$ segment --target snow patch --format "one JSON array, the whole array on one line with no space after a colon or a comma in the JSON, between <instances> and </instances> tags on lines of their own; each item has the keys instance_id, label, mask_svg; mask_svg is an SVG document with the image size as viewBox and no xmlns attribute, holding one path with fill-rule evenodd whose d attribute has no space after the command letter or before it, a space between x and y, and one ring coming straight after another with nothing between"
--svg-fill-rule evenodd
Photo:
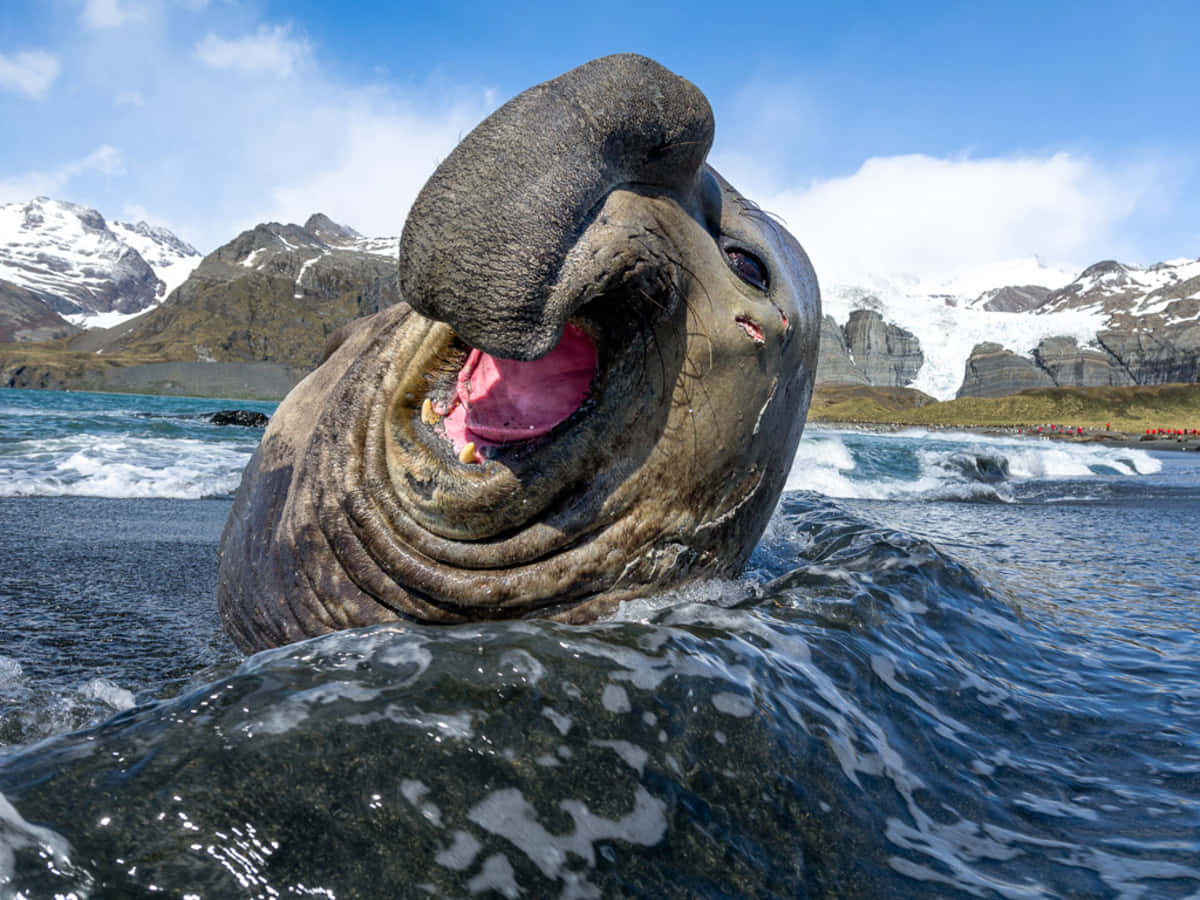
<instances>
[{"instance_id":1,"label":"snow patch","mask_svg":"<svg viewBox=\"0 0 1200 900\"><path fill-rule=\"evenodd\" d=\"M294 298L300 300L303 296L302 282L307 271L312 265L332 251L325 250L317 255L306 260L301 266L296 278Z\"/></svg>"},{"instance_id":2,"label":"snow patch","mask_svg":"<svg viewBox=\"0 0 1200 900\"><path fill-rule=\"evenodd\" d=\"M356 250L374 255L382 256L394 260L398 258L399 248L399 237L384 237L382 238L362 238L354 241L350 246Z\"/></svg>"},{"instance_id":3,"label":"snow patch","mask_svg":"<svg viewBox=\"0 0 1200 900\"><path fill-rule=\"evenodd\" d=\"M198 255L194 257L188 257L155 269L155 273L164 284L162 295L163 299L169 297L175 289L182 285L199 265L203 258Z\"/></svg>"}]
</instances>

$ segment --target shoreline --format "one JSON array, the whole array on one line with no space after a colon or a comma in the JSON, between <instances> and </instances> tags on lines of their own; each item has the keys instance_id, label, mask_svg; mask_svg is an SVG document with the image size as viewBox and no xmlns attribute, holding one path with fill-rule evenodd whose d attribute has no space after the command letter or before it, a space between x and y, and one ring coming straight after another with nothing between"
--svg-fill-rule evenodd
<instances>
[{"instance_id":1,"label":"shoreline","mask_svg":"<svg viewBox=\"0 0 1200 900\"><path fill-rule=\"evenodd\" d=\"M1152 435L1093 428L1083 428L1081 433L1031 431L1029 426L920 424L902 423L877 423L857 421L817 420L810 419L806 427L880 434L888 434L914 430L933 432L959 432L982 436L1037 441L1045 441L1072 444L1098 444L1104 446L1170 452L1200 452L1200 435L1182 436Z\"/></svg>"}]
</instances>

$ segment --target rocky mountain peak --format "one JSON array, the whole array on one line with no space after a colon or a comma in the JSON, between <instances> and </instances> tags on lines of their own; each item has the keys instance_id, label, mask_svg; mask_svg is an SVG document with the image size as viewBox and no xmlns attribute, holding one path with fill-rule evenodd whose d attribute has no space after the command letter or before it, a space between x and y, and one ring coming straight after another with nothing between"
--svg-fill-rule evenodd
<instances>
[{"instance_id":1,"label":"rocky mountain peak","mask_svg":"<svg viewBox=\"0 0 1200 900\"><path fill-rule=\"evenodd\" d=\"M1127 275L1129 268L1115 260L1103 260L1088 267L1082 272L1077 280L1099 280L1103 278L1120 278Z\"/></svg>"},{"instance_id":2,"label":"rocky mountain peak","mask_svg":"<svg viewBox=\"0 0 1200 900\"><path fill-rule=\"evenodd\" d=\"M168 229L164 227L151 225L140 219L137 223L113 222L114 226L125 230L129 233L138 235L169 249L182 257L201 256L197 249L181 239Z\"/></svg>"},{"instance_id":3,"label":"rocky mountain peak","mask_svg":"<svg viewBox=\"0 0 1200 900\"><path fill-rule=\"evenodd\" d=\"M1034 285L1025 285L1021 286L1007 286L986 291L977 298L971 305L990 311L1018 313L1030 312L1041 307L1053 292L1050 288Z\"/></svg>"},{"instance_id":4,"label":"rocky mountain peak","mask_svg":"<svg viewBox=\"0 0 1200 900\"><path fill-rule=\"evenodd\" d=\"M361 239L362 235L350 227L336 223L323 213L315 213L309 217L304 224L303 229L330 243L341 243Z\"/></svg>"},{"instance_id":5,"label":"rocky mountain peak","mask_svg":"<svg viewBox=\"0 0 1200 900\"><path fill-rule=\"evenodd\" d=\"M263 223L243 232L206 258L203 270L217 277L214 265L232 265L264 272L294 273L297 283L310 268L321 264L320 259L331 254L362 253L385 257L395 264L398 240L394 238L366 238L350 227L338 224L325 215L318 213L309 217L303 226L275 222Z\"/></svg>"},{"instance_id":6,"label":"rocky mountain peak","mask_svg":"<svg viewBox=\"0 0 1200 900\"><path fill-rule=\"evenodd\" d=\"M44 228L48 220L63 219L68 216L73 216L78 222L80 227L98 232L106 232L108 226L102 214L95 209L71 202L55 200L46 196L39 196L24 205L12 204L20 207L23 214L25 227L32 230Z\"/></svg>"}]
</instances>

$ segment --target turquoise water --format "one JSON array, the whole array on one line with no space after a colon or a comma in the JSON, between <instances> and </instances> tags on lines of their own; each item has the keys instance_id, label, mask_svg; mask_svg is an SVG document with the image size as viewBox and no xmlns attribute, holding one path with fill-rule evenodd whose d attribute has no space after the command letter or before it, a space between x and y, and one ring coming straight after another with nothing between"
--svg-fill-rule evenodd
<instances>
[{"instance_id":1,"label":"turquoise water","mask_svg":"<svg viewBox=\"0 0 1200 900\"><path fill-rule=\"evenodd\" d=\"M219 410L235 408L271 414L276 404L260 402L8 389L0 392L0 497L14 495L196 498L227 495L236 488L243 468L261 436L257 429L212 425L205 416Z\"/></svg>"},{"instance_id":2,"label":"turquoise water","mask_svg":"<svg viewBox=\"0 0 1200 900\"><path fill-rule=\"evenodd\" d=\"M611 621L584 628L529 622L450 628L392 627L342 633L243 659L223 637L214 610L216 540L230 500L211 458L248 457L257 436L188 419L221 403L149 400L0 392L0 410L23 404L30 422L1 421L0 670L0 895L43 896L448 896L1197 897L1200 884L1200 456L944 434L873 435L809 429L779 508L744 577L630 603ZM57 463L28 463L41 436L137 446L157 427L179 428L180 453L137 457L136 497L74 495ZM79 479L81 493L118 482L96 475Z\"/></svg>"}]
</instances>

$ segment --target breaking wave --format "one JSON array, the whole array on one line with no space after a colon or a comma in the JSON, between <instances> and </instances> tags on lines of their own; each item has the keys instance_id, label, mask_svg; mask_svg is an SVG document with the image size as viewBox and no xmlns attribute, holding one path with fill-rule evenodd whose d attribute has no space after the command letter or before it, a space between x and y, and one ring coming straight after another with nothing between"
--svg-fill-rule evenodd
<instances>
[{"instance_id":1,"label":"breaking wave","mask_svg":"<svg viewBox=\"0 0 1200 900\"><path fill-rule=\"evenodd\" d=\"M1064 481L1102 481L1152 475L1162 470L1162 462L1142 449L990 437L964 433L935 433L915 430L883 435L810 428L799 446L786 487L841 499L884 500L909 499L1016 502L1026 498L1031 488Z\"/></svg>"},{"instance_id":2,"label":"breaking wave","mask_svg":"<svg viewBox=\"0 0 1200 900\"><path fill-rule=\"evenodd\" d=\"M211 413L228 406L230 401L9 390L0 399L0 496L80 496L131 499L159 498L192 499L227 496L235 489L261 435L261 429L213 425ZM236 401L254 411L269 413L275 405Z\"/></svg>"},{"instance_id":3,"label":"breaking wave","mask_svg":"<svg viewBox=\"0 0 1200 900\"><path fill-rule=\"evenodd\" d=\"M195 499L229 495L238 485L242 472L252 453L253 447L231 446L196 439L146 438L115 436L81 435L8 445L5 468L0 473L0 496L85 496L119 498L160 498Z\"/></svg>"}]
</instances>

